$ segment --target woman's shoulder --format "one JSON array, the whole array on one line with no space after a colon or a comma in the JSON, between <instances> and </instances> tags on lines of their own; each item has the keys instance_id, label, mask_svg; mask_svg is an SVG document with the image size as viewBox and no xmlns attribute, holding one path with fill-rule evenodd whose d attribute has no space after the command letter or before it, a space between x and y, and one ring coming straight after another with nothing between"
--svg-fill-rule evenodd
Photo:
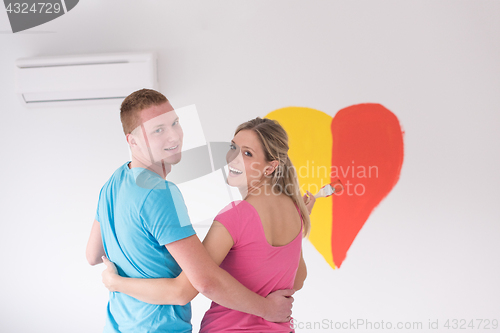
<instances>
[{"instance_id":1,"label":"woman's shoulder","mask_svg":"<svg viewBox=\"0 0 500 333\"><path fill-rule=\"evenodd\" d=\"M238 241L239 243L243 231L248 232L251 230L247 228L253 229L252 225L253 225L252 221L257 220L255 218L258 214L254 208L244 200L238 200L230 203L221 210L213 220L216 221L226 227L226 228L230 233L235 243Z\"/></svg>"},{"instance_id":2,"label":"woman's shoulder","mask_svg":"<svg viewBox=\"0 0 500 333\"><path fill-rule=\"evenodd\" d=\"M252 207L250 206L249 208L248 202L247 202L243 200L235 200L237 201L233 201L220 210L217 216L224 215L235 215L240 214Z\"/></svg>"},{"instance_id":3,"label":"woman's shoulder","mask_svg":"<svg viewBox=\"0 0 500 333\"><path fill-rule=\"evenodd\" d=\"M254 207L257 211L264 210L271 210L291 208L295 207L295 204L291 198L284 194L279 195L257 196L247 198L248 203Z\"/></svg>"}]
</instances>

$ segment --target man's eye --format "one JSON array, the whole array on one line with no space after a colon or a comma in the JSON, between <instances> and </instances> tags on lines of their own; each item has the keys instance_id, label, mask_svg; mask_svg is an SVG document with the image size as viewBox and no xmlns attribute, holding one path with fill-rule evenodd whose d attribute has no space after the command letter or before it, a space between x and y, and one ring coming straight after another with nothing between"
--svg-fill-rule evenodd
<instances>
[{"instance_id":1,"label":"man's eye","mask_svg":"<svg viewBox=\"0 0 500 333\"><path fill-rule=\"evenodd\" d=\"M174 126L176 125L179 124L179 120L175 120L177 121L173 121L175 122L171 125Z\"/></svg>"},{"instance_id":2,"label":"man's eye","mask_svg":"<svg viewBox=\"0 0 500 333\"><path fill-rule=\"evenodd\" d=\"M155 130L155 133L159 133L163 132L163 129L161 128L159 128Z\"/></svg>"}]
</instances>

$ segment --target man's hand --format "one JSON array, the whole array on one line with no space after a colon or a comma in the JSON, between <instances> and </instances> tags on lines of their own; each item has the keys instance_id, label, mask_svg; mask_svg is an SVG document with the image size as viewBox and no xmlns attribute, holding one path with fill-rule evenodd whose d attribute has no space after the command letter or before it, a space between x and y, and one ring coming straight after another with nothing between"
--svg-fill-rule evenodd
<instances>
[{"instance_id":1,"label":"man's hand","mask_svg":"<svg viewBox=\"0 0 500 333\"><path fill-rule=\"evenodd\" d=\"M305 203L308 210L309 214L311 214L313 207L315 203L316 199L313 194L308 191L306 191L306 195L305 193L303 197L304 203Z\"/></svg>"},{"instance_id":2,"label":"man's hand","mask_svg":"<svg viewBox=\"0 0 500 333\"><path fill-rule=\"evenodd\" d=\"M117 291L116 288L116 281L119 276L115 265L104 256L102 258L103 262L106 266L106 268L102 273L102 281L105 286L108 290L112 292Z\"/></svg>"},{"instance_id":3,"label":"man's hand","mask_svg":"<svg viewBox=\"0 0 500 333\"><path fill-rule=\"evenodd\" d=\"M294 290L290 289L284 290L278 290L269 294L266 298L268 301L268 310L263 318L266 320L273 322L289 322L291 317L292 311L292 304L294 300L292 296L294 294Z\"/></svg>"}]
</instances>

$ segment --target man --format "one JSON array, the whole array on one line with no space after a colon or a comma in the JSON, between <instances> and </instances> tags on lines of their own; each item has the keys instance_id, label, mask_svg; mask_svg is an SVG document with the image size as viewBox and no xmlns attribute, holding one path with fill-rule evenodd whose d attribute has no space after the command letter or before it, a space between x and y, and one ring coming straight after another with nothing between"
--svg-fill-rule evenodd
<instances>
[{"instance_id":1,"label":"man","mask_svg":"<svg viewBox=\"0 0 500 333\"><path fill-rule=\"evenodd\" d=\"M259 316L269 321L284 322L290 319L293 290L277 291L264 298L252 292L215 264L197 237L190 223L182 196L174 183L164 181L173 164L180 162L183 133L174 109L163 95L153 90L143 89L130 94L122 103L120 115L126 138L132 153L132 161L125 164L116 171L101 190L96 217L93 224L87 248L87 259L92 266L101 262L104 255L116 264L120 275L141 278L174 278L179 275L182 269L192 285L201 293L223 306ZM186 305L156 305L145 303L122 293L111 293L107 313L105 332L191 332L191 305L183 301L181 287L178 294L172 296L176 303Z\"/></svg>"}]
</instances>

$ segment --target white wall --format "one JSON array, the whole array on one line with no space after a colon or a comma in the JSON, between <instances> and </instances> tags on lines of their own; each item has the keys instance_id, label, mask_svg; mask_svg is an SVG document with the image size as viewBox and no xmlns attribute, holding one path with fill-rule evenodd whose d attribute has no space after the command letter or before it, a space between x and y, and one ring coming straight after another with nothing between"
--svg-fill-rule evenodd
<instances>
[{"instance_id":1,"label":"white wall","mask_svg":"<svg viewBox=\"0 0 500 333\"><path fill-rule=\"evenodd\" d=\"M500 319L499 255L500 149L500 2L494 1L164 1L85 0L63 17L23 33L11 34L6 12L0 9L0 80L2 163L0 172L2 231L0 235L1 271L0 281L0 332L99 332L103 326L107 294L100 282L101 267L89 267L83 256L100 188L112 172L129 157L115 107L24 109L18 101L14 89L14 61L28 56L153 50L158 52L161 91L178 107L196 103L208 142L228 140L237 124L284 106L304 106L319 109L333 116L341 108L364 102L381 103L397 115L405 130L405 159L400 181L364 225L340 270L331 270L307 240L303 244L309 272L305 287L295 295L294 316L301 323L331 320L338 322L361 319L375 322L422 321L425 332L429 321L439 320L440 329L448 319ZM193 303L193 323L196 328L209 303L202 296ZM297 332L333 331L304 329Z\"/></svg>"}]
</instances>

